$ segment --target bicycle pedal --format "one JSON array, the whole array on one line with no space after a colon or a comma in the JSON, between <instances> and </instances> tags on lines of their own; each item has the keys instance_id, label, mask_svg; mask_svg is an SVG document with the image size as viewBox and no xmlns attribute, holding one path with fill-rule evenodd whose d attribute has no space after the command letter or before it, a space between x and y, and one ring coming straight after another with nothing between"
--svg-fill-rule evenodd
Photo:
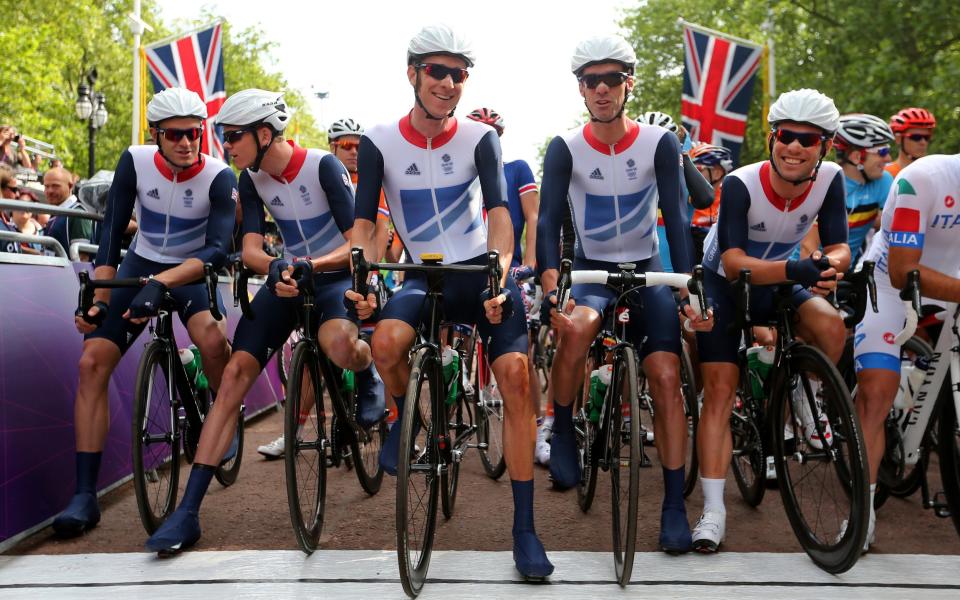
<instances>
[{"instance_id":1,"label":"bicycle pedal","mask_svg":"<svg viewBox=\"0 0 960 600\"><path fill-rule=\"evenodd\" d=\"M773 456L766 456L766 467L765 476L767 480L776 480L777 477L775 464Z\"/></svg>"},{"instance_id":2,"label":"bicycle pedal","mask_svg":"<svg viewBox=\"0 0 960 600\"><path fill-rule=\"evenodd\" d=\"M940 518L952 518L952 513L946 500L945 492L941 490L935 493L933 500L930 507L933 508L935 515Z\"/></svg>"}]
</instances>

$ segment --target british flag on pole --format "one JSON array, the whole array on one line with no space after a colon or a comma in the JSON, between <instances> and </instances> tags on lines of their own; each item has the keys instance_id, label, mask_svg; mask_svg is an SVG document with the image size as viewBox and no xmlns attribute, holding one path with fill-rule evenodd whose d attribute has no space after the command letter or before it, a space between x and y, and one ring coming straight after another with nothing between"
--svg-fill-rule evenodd
<instances>
[{"instance_id":1,"label":"british flag on pole","mask_svg":"<svg viewBox=\"0 0 960 600\"><path fill-rule=\"evenodd\" d=\"M762 47L739 40L731 40L715 32L686 24L684 28L685 66L683 84L681 116L684 125L695 140L725 146L731 150L735 166L739 161L739 155L747 123L747 116L757 73L760 67L762 52Z\"/></svg>"},{"instance_id":2,"label":"british flag on pole","mask_svg":"<svg viewBox=\"0 0 960 600\"><path fill-rule=\"evenodd\" d=\"M222 58L222 24L218 22L168 42L162 42L145 48L146 59L155 92L171 87L183 87L198 93L207 106L208 118L204 128L201 151L218 158L224 158L222 141L214 125L214 119L226 98Z\"/></svg>"}]
</instances>

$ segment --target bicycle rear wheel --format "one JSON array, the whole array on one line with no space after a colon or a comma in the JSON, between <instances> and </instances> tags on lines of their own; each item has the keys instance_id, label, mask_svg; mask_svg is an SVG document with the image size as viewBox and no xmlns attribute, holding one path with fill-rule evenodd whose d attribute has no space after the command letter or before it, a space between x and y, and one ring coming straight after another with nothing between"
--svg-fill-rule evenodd
<instances>
[{"instance_id":1,"label":"bicycle rear wheel","mask_svg":"<svg viewBox=\"0 0 960 600\"><path fill-rule=\"evenodd\" d=\"M454 511L459 482L460 466L462 454L458 456L453 451L462 452L463 448L454 447L457 437L472 425L472 419L468 411L466 420L464 416L466 408L462 392L461 391L452 405L444 403L447 417L444 421L446 428L442 433L446 438L447 442L451 449L450 459L446 467L441 473L441 488L442 510L445 518L448 519L452 517Z\"/></svg>"},{"instance_id":2,"label":"bicycle rear wheel","mask_svg":"<svg viewBox=\"0 0 960 600\"><path fill-rule=\"evenodd\" d=\"M473 354L476 358L472 378L475 397L473 400L476 407L477 427L477 437L480 448L480 458L487 476L493 479L499 479L506 470L503 437L504 415L503 400L486 360L485 349L478 339Z\"/></svg>"},{"instance_id":3,"label":"bicycle rear wheel","mask_svg":"<svg viewBox=\"0 0 960 600\"><path fill-rule=\"evenodd\" d=\"M435 533L440 479L437 474L440 458L433 429L435 422L442 421L443 416L433 414L433 396L444 392L439 366L439 358L431 347L421 347L414 356L402 415L396 491L396 526L398 563L401 582L405 593L411 597L416 597L422 589L430 563Z\"/></svg>"},{"instance_id":4,"label":"bicycle rear wheel","mask_svg":"<svg viewBox=\"0 0 960 600\"><path fill-rule=\"evenodd\" d=\"M948 508L956 530L960 535L960 427L951 389L949 373L942 386L939 401L940 405L938 439L938 449L941 479Z\"/></svg>"},{"instance_id":5,"label":"bicycle rear wheel","mask_svg":"<svg viewBox=\"0 0 960 600\"><path fill-rule=\"evenodd\" d=\"M762 418L760 401L752 397L751 382L746 378L752 375L745 369L741 369L740 382L734 402L734 406L730 418L733 451L731 459L731 467L739 490L745 502L749 505L755 507L761 503L766 490L766 453L759 425Z\"/></svg>"},{"instance_id":6,"label":"bicycle rear wheel","mask_svg":"<svg viewBox=\"0 0 960 600\"><path fill-rule=\"evenodd\" d=\"M152 535L175 508L178 490L180 463L180 434L178 430L178 417L170 390L167 352L160 342L154 341L148 344L141 357L136 378L132 427L133 477L136 500L141 521L147 533Z\"/></svg>"},{"instance_id":7,"label":"bicycle rear wheel","mask_svg":"<svg viewBox=\"0 0 960 600\"><path fill-rule=\"evenodd\" d=\"M326 453L327 443L323 393L324 386L319 367L319 357L309 343L298 343L291 358L284 423L284 452L286 488L289 512L296 539L301 549L309 556L317 547L324 523L326 482Z\"/></svg>"},{"instance_id":8,"label":"bicycle rear wheel","mask_svg":"<svg viewBox=\"0 0 960 600\"><path fill-rule=\"evenodd\" d=\"M846 387L833 364L818 349L802 344L790 348L785 367L776 371L771 393L771 421L773 425L773 450L782 500L793 530L803 549L820 568L834 574L848 571L859 558L867 531L869 512L869 495L866 458L860 426ZM804 414L811 415L819 440L815 439L809 427L803 430Z\"/></svg>"},{"instance_id":9,"label":"bicycle rear wheel","mask_svg":"<svg viewBox=\"0 0 960 600\"><path fill-rule=\"evenodd\" d=\"M618 583L624 588L630 581L634 560L636 544L640 471L642 460L640 435L637 364L634 348L626 346L621 349L615 365L614 378L611 383L607 435L608 464L611 484L611 513L614 563Z\"/></svg>"}]
</instances>

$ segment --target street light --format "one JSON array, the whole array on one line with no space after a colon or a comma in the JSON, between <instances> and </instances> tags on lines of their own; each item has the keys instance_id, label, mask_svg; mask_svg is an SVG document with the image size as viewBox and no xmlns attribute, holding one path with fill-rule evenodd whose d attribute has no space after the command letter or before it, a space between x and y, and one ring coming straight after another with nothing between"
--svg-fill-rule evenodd
<instances>
[{"instance_id":1,"label":"street light","mask_svg":"<svg viewBox=\"0 0 960 600\"><path fill-rule=\"evenodd\" d=\"M88 172L88 177L93 177L95 169L95 151L96 131L106 124L109 114L106 106L105 95L101 92L95 92L95 85L97 78L97 71L94 66L85 76L86 82L78 84L78 93L75 108L76 115L82 121L88 121L88 157L89 161Z\"/></svg>"}]
</instances>

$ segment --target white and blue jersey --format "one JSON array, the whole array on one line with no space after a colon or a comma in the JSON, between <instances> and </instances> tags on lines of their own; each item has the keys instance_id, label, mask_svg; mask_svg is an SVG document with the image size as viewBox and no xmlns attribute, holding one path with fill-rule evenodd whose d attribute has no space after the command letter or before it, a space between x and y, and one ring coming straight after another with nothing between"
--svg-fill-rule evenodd
<instances>
[{"instance_id":1,"label":"white and blue jersey","mask_svg":"<svg viewBox=\"0 0 960 600\"><path fill-rule=\"evenodd\" d=\"M294 153L280 177L275 177L264 171L253 172L246 170L241 174L239 186L243 217L243 233L265 234L265 208L276 222L284 243L286 257L320 257L332 252L347 242L345 234L352 227L354 215L354 198L350 177L343 165L335 156L326 151L302 148L289 141Z\"/></svg>"},{"instance_id":2,"label":"white and blue jersey","mask_svg":"<svg viewBox=\"0 0 960 600\"><path fill-rule=\"evenodd\" d=\"M470 120L447 119L446 129L438 136L428 139L414 129L408 115L398 121L368 129L360 141L358 164L359 179L357 192L356 217L375 222L382 186L396 230L412 259L417 263L422 253L442 253L446 263L463 262L485 254L487 250L487 228L483 218L483 208L507 207L506 190L499 141L493 127Z\"/></svg>"},{"instance_id":3,"label":"white and blue jersey","mask_svg":"<svg viewBox=\"0 0 960 600\"><path fill-rule=\"evenodd\" d=\"M523 251L521 242L524 229L526 225L526 221L522 206L522 196L537 191L537 186L531 169L525 160L516 160L504 164L504 170L509 211L514 233L514 250L512 263L515 267L523 262Z\"/></svg>"},{"instance_id":4,"label":"white and blue jersey","mask_svg":"<svg viewBox=\"0 0 960 600\"><path fill-rule=\"evenodd\" d=\"M135 209L138 226L130 251L148 261L172 265L193 258L219 266L225 262L234 223L237 197L236 178L228 166L220 160L201 154L197 164L175 174L154 145L130 146L120 157L110 191L95 265L116 266L120 261L121 239Z\"/></svg>"},{"instance_id":5,"label":"white and blue jersey","mask_svg":"<svg viewBox=\"0 0 960 600\"><path fill-rule=\"evenodd\" d=\"M718 220L711 228L704 243L704 267L720 275L725 275L721 259L723 252L732 248L740 248L750 257L771 261L785 260L789 258L813 225L818 220L822 244L826 246L847 242L844 177L840 166L834 163L823 163L816 178L799 197L786 199L777 194L770 183L771 167L769 160L741 167L728 175L723 182Z\"/></svg>"},{"instance_id":6,"label":"white and blue jersey","mask_svg":"<svg viewBox=\"0 0 960 600\"><path fill-rule=\"evenodd\" d=\"M545 156L537 239L538 271L558 268L560 260L559 232L569 203L576 234L576 258L613 264L626 262L643 263L658 254L657 209L661 208L665 220L673 264L678 271L689 272L692 265L692 244L684 218L686 201L681 192L681 159L678 139L667 130L630 121L626 135L614 145L602 143L595 136L590 123L551 140Z\"/></svg>"}]
</instances>

